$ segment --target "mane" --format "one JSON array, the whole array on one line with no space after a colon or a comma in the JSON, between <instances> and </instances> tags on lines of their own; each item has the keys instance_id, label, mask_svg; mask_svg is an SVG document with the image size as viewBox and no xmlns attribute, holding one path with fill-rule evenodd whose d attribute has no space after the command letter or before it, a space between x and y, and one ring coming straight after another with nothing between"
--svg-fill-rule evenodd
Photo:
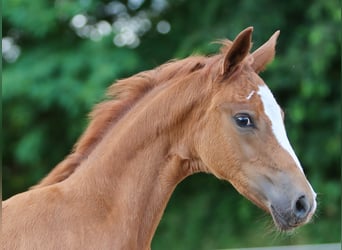
<instances>
[{"instance_id":1,"label":"mane","mask_svg":"<svg viewBox=\"0 0 342 250\"><path fill-rule=\"evenodd\" d=\"M217 56L208 57L200 56L193 56L180 60L172 60L154 69L142 72L125 79L120 80L110 86L107 91L107 99L95 106L89 116L90 122L85 131L74 146L72 152L62 161L38 184L30 188L32 189L39 188L63 181L75 172L82 162L92 151L101 140L109 129L128 112L140 100L149 92L156 87L163 84L167 84L171 80L181 79L194 72L199 71L207 65L209 66L207 71L201 72L208 75L208 70L216 63L229 48L232 42L228 40L223 40L218 42L222 44L221 53Z\"/></svg>"}]
</instances>

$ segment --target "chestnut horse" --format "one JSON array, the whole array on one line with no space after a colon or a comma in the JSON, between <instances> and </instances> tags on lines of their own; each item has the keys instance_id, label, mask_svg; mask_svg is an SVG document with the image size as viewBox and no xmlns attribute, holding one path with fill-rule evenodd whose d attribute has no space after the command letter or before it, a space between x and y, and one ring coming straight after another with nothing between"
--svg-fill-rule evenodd
<instances>
[{"instance_id":1,"label":"chestnut horse","mask_svg":"<svg viewBox=\"0 0 342 250\"><path fill-rule=\"evenodd\" d=\"M289 230L306 223L310 220L316 209L316 195L306 178L299 162L287 138L283 122L284 114L269 89L258 75L274 57L278 31L260 48L250 54L252 27L242 31L233 42L228 40L222 42L221 52L210 57L194 56L181 60L172 61L156 68L117 82L108 91L109 99L97 105L91 115L91 123L76 145L72 153L36 186L3 202L2 247L8 249L149 249L152 238L168 201L177 184L186 177L197 172L206 172L229 182L243 195L272 215L274 222L280 230Z\"/></svg>"}]
</instances>

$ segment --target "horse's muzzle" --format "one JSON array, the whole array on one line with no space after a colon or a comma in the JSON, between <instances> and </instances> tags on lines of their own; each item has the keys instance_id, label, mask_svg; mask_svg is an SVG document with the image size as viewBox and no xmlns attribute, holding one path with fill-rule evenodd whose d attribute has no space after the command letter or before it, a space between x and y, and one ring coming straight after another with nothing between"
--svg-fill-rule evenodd
<instances>
[{"instance_id":1,"label":"horse's muzzle","mask_svg":"<svg viewBox=\"0 0 342 250\"><path fill-rule=\"evenodd\" d=\"M301 195L298 199L293 202L290 207L285 208L279 204L271 204L270 209L273 219L278 228L282 231L287 231L295 228L308 222L311 218L314 212L316 205L315 201L311 202L309 200L305 195Z\"/></svg>"}]
</instances>

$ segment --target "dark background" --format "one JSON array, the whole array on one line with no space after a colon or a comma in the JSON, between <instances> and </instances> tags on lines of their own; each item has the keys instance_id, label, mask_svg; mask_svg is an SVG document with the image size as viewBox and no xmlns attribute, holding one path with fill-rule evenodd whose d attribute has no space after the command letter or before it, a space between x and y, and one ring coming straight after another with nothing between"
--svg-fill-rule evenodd
<instances>
[{"instance_id":1,"label":"dark background","mask_svg":"<svg viewBox=\"0 0 342 250\"><path fill-rule=\"evenodd\" d=\"M2 76L3 126L3 187L2 194L4 199L23 191L38 181L66 156L87 124L87 115L94 104L103 100L106 88L117 79L126 77L144 70L153 68L172 58L181 58L194 54L211 54L218 51L218 45L210 43L221 38L233 38L244 28L254 25L254 49L260 46L277 30L282 30L278 42L276 59L262 75L286 113L286 123L288 135L309 179L318 195L318 210L313 222L288 235L276 232L270 217L237 193L230 184L216 179L211 175L198 174L188 178L178 186L167 207L152 244L152 249L205 249L292 244L306 244L338 242L341 237L340 135L341 131L340 109L341 71L340 33L341 15L339 0L318 1L298 0L278 1L264 0L252 1L246 0L234 1L212 0L208 1L158 0L149 1L139 0L126 1L58 0L3 0Z\"/></svg>"}]
</instances>

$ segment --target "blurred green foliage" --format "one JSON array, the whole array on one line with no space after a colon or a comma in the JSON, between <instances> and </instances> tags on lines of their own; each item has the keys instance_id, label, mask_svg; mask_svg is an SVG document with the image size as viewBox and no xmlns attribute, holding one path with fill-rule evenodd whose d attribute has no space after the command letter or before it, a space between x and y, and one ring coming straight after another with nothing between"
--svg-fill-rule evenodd
<instances>
[{"instance_id":1,"label":"blurred green foliage","mask_svg":"<svg viewBox=\"0 0 342 250\"><path fill-rule=\"evenodd\" d=\"M275 61L262 75L285 110L288 135L311 183L318 194L319 205L317 215L313 222L288 236L275 232L270 218L234 190L228 183L216 180L213 176L199 174L188 178L179 185L170 201L154 238L152 249L198 249L337 242L341 236L340 135L341 131L340 102L340 5L337 0L321 1L297 0L281 1L260 0L222 1L218 0L204 1L163 0L118 2L83 0L76 1L62 0L51 1L3 0L3 97L3 198L24 191L48 173L69 151L87 124L86 115L94 104L103 100L106 87L116 80L158 65L172 58L182 58L195 53L210 54L218 51L218 46L210 43L216 39L223 38L233 39L246 26L254 26L254 49L262 44L277 29L281 30ZM109 33L96 29L101 21L105 24L115 24ZM161 21L166 21L171 26L157 30ZM82 15L78 22L73 18L77 15ZM127 33L126 25L134 29Z\"/></svg>"}]
</instances>

